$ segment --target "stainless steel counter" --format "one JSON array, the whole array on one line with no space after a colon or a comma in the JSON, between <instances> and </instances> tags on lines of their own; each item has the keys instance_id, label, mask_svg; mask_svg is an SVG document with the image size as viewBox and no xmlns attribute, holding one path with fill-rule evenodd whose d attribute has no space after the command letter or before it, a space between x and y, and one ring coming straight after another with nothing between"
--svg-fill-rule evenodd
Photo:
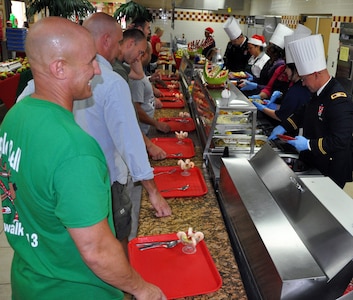
<instances>
[{"instance_id":1,"label":"stainless steel counter","mask_svg":"<svg viewBox=\"0 0 353 300\"><path fill-rule=\"evenodd\" d=\"M353 243L351 213L353 209L353 201L328 178L319 176L299 178L269 146L265 145L251 160L239 158L222 158L218 193L221 207L233 247L236 251L247 290L258 291L253 299L335 299L342 295L353 274Z\"/></svg>"}]
</instances>

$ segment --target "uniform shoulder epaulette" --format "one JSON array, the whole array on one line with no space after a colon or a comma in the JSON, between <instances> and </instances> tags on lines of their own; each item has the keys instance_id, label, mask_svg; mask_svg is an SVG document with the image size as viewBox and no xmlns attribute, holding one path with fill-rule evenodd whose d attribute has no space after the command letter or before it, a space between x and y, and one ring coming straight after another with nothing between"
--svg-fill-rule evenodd
<instances>
[{"instance_id":1,"label":"uniform shoulder epaulette","mask_svg":"<svg viewBox=\"0 0 353 300\"><path fill-rule=\"evenodd\" d=\"M347 94L344 92L337 92L331 95L331 100L333 100L339 97L347 97Z\"/></svg>"}]
</instances>

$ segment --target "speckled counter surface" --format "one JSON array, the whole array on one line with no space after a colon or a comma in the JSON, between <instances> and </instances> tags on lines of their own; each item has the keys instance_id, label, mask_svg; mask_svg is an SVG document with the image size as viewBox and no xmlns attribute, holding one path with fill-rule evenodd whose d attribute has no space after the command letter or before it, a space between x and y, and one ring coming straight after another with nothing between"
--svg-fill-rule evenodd
<instances>
[{"instance_id":1,"label":"speckled counter surface","mask_svg":"<svg viewBox=\"0 0 353 300\"><path fill-rule=\"evenodd\" d=\"M202 170L208 188L208 192L205 196L188 198L170 198L168 201L172 209L172 217L158 218L155 217L146 193L143 190L138 233L138 236L142 236L171 233L179 231L185 231L191 226L195 231L202 231L205 235L205 241L217 268L222 278L223 283L221 289L211 294L189 297L182 299L236 299L243 300L247 298L230 242L216 196L212 183L209 178L202 159L202 151L199 145L196 130L188 135L194 142L196 155L191 160ZM187 106L183 109L160 109L156 110L155 118L166 117L177 117L179 112L184 111L189 111ZM167 159L162 161L151 161L152 166L177 166L177 159ZM175 137L174 132L167 134L151 130L150 137Z\"/></svg>"}]
</instances>

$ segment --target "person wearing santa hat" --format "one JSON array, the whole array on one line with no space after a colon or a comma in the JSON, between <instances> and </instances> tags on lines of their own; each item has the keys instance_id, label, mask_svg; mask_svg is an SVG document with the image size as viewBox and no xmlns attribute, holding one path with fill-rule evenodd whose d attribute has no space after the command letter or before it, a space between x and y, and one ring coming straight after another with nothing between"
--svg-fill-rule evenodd
<instances>
[{"instance_id":1,"label":"person wearing santa hat","mask_svg":"<svg viewBox=\"0 0 353 300\"><path fill-rule=\"evenodd\" d=\"M343 188L346 182L352 181L352 159L353 147L352 143L353 125L353 104L352 100L338 81L330 75L327 69L323 42L322 36L318 34L309 36L289 43L288 46L295 63L299 76L301 76L302 84L308 88L313 94L312 98L306 106L289 117L273 130L268 139L274 139L280 134L288 133L297 136L288 143L295 147L299 153L299 158L310 166L317 168L322 174L329 177L339 186ZM298 135L298 128L303 128L303 135Z\"/></svg>"},{"instance_id":2,"label":"person wearing santa hat","mask_svg":"<svg viewBox=\"0 0 353 300\"><path fill-rule=\"evenodd\" d=\"M253 95L259 96L262 99L268 99L269 95L275 90L281 90L282 92L288 88L288 81L283 74L285 67L284 54L285 56L284 47L284 36L293 34L293 30L289 28L283 24L279 23L276 28L271 37L269 41L269 44L266 50L266 53L270 58L262 69L259 79L253 81L251 80L242 80L238 86L243 93L248 96ZM276 81L279 86L272 90L272 83ZM269 90L266 89L271 86Z\"/></svg>"},{"instance_id":3,"label":"person wearing santa hat","mask_svg":"<svg viewBox=\"0 0 353 300\"><path fill-rule=\"evenodd\" d=\"M251 55L250 59L248 60L248 64L245 70L247 72L254 76L255 78L259 78L262 69L266 63L270 58L264 51L264 49L266 46L265 38L263 35L259 35L255 34L248 41L248 50Z\"/></svg>"},{"instance_id":4,"label":"person wearing santa hat","mask_svg":"<svg viewBox=\"0 0 353 300\"><path fill-rule=\"evenodd\" d=\"M212 35L214 32L214 31L211 27L207 27L205 30L204 35L205 33L205 39L202 44L202 53L207 59L209 54L209 53L211 49L212 49L216 46L215 41Z\"/></svg>"},{"instance_id":5,"label":"person wearing santa hat","mask_svg":"<svg viewBox=\"0 0 353 300\"><path fill-rule=\"evenodd\" d=\"M302 85L301 79L296 68L293 58L288 47L289 43L310 35L312 31L301 34L293 34L284 37L284 43L287 50L285 51L286 67L284 71L290 82L290 85L288 90L283 97L282 101L278 105L277 99L281 97L282 92L278 91L274 91L271 96L270 100L263 100L265 105L259 103L255 101L253 103L258 109L262 113L271 118L270 123L277 125L283 120L285 120L304 105L310 101L312 95L308 88Z\"/></svg>"}]
</instances>

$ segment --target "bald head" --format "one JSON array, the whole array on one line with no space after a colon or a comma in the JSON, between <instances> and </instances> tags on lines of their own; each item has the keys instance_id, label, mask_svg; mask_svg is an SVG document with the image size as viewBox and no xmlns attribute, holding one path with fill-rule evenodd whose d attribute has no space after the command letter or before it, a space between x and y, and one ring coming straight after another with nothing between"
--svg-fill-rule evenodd
<instances>
[{"instance_id":1,"label":"bald head","mask_svg":"<svg viewBox=\"0 0 353 300\"><path fill-rule=\"evenodd\" d=\"M87 28L92 35L94 39L97 50L97 53L101 55L111 62L114 60L117 55L117 51L119 50L119 43L123 37L123 33L120 24L111 16L107 14L102 12L98 12L93 14L83 22L83 27Z\"/></svg>"},{"instance_id":2,"label":"bald head","mask_svg":"<svg viewBox=\"0 0 353 300\"><path fill-rule=\"evenodd\" d=\"M31 95L35 98L53 102L71 110L74 99L84 99L90 97L92 93L90 86L90 82L93 76L100 73L99 67L95 59L96 55L96 48L91 34L87 29L67 19L58 17L47 17L34 24L29 31L26 40L26 53L30 62L35 84L35 93Z\"/></svg>"},{"instance_id":3,"label":"bald head","mask_svg":"<svg viewBox=\"0 0 353 300\"><path fill-rule=\"evenodd\" d=\"M80 47L75 46L79 43L91 39L89 32L87 30L67 19L58 17L49 17L40 20L34 24L28 32L26 40L26 55L27 55L31 65L32 71L36 72L40 68L46 68L53 60L60 59L64 59L68 60L73 56L80 51Z\"/></svg>"}]
</instances>

